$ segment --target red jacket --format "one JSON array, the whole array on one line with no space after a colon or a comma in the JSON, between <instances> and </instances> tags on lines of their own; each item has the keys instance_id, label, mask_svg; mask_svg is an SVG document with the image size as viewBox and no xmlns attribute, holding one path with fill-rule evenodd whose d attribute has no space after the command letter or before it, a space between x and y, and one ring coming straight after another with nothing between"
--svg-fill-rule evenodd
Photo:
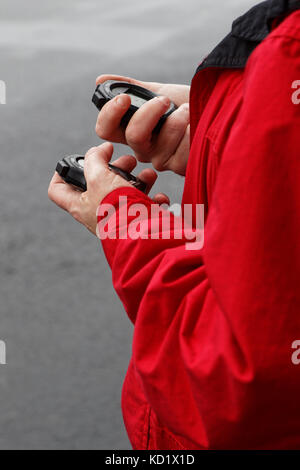
<instances>
[{"instance_id":1,"label":"red jacket","mask_svg":"<svg viewBox=\"0 0 300 470\"><path fill-rule=\"evenodd\" d=\"M193 80L191 94L191 148L182 203L204 203L207 212L204 247L195 251L185 250L185 240L119 240L103 240L105 253L112 270L114 286L134 326L132 356L123 389L122 404L124 419L130 440L134 449L281 449L300 448L300 367L292 363L292 343L300 337L300 137L300 106L295 81L300 79L300 10L284 18L263 41L256 44L245 67L233 62L231 67L201 66ZM120 188L109 194L102 202L117 205L119 195L128 195L128 208L134 203L143 202L150 207L152 200L134 188Z\"/></svg>"}]
</instances>

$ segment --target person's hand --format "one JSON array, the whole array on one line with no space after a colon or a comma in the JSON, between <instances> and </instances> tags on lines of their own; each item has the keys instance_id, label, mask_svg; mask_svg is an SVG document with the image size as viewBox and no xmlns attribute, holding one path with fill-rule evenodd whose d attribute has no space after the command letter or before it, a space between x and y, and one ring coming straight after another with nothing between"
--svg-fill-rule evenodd
<instances>
[{"instance_id":1,"label":"person's hand","mask_svg":"<svg viewBox=\"0 0 300 470\"><path fill-rule=\"evenodd\" d=\"M108 142L97 147L94 147L89 150L85 157L84 171L87 184L87 192L82 192L64 182L57 172L53 175L48 191L49 198L61 208L70 213L75 219L86 227L96 236L96 231L97 219L96 214L98 206L105 196L115 189L121 187L127 186L132 187L132 185L120 176L109 170L108 163L111 159L113 152L113 145ZM129 155L125 155L116 160L113 164L126 171L131 172L135 167L137 163L135 157ZM146 168L137 176L147 184L147 192L149 192L155 181L157 176L154 170ZM152 200L159 204L169 204L169 198L165 195L159 192Z\"/></svg>"},{"instance_id":2,"label":"person's hand","mask_svg":"<svg viewBox=\"0 0 300 470\"><path fill-rule=\"evenodd\" d=\"M96 132L100 138L129 145L133 150L137 159L142 162L152 162L155 169L159 171L169 170L184 176L189 153L190 137L189 112L189 97L190 87L185 85L165 84L139 81L128 77L113 75L100 75L96 81L97 85L107 80L123 80L141 86L162 96L159 98L155 98L144 104L134 115L125 129L120 126L120 121L130 106L131 100L129 96L125 94L119 95L106 104L99 113L96 126ZM161 117L167 110L171 100L179 107L167 119L158 135L153 135L152 132Z\"/></svg>"}]
</instances>

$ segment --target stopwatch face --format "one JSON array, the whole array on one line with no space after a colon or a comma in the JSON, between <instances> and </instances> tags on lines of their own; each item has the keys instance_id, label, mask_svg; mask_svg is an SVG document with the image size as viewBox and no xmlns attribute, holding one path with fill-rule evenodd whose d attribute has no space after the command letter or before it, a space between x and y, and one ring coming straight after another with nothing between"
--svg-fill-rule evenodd
<instances>
[{"instance_id":1,"label":"stopwatch face","mask_svg":"<svg viewBox=\"0 0 300 470\"><path fill-rule=\"evenodd\" d=\"M106 91L113 96L127 92L128 88L128 86L114 86L110 87L108 84L105 88Z\"/></svg>"},{"instance_id":2,"label":"stopwatch face","mask_svg":"<svg viewBox=\"0 0 300 470\"><path fill-rule=\"evenodd\" d=\"M147 102L147 100L132 93L125 93L130 96L131 100L131 104L139 108L140 107Z\"/></svg>"},{"instance_id":3,"label":"stopwatch face","mask_svg":"<svg viewBox=\"0 0 300 470\"><path fill-rule=\"evenodd\" d=\"M84 168L84 158L82 157L80 157L76 159L76 161L79 167L80 166L83 170Z\"/></svg>"}]
</instances>

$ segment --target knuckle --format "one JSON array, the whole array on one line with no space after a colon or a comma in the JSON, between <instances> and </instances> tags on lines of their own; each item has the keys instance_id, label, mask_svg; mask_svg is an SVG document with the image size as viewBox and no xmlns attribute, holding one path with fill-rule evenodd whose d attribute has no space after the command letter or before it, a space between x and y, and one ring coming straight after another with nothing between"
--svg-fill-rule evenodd
<instances>
[{"instance_id":1,"label":"knuckle","mask_svg":"<svg viewBox=\"0 0 300 470\"><path fill-rule=\"evenodd\" d=\"M165 165L164 167L164 163L162 159L163 158L156 158L152 160L152 164L155 169L156 170L160 172L166 170Z\"/></svg>"},{"instance_id":2,"label":"knuckle","mask_svg":"<svg viewBox=\"0 0 300 470\"><path fill-rule=\"evenodd\" d=\"M79 210L75 208L73 208L69 210L70 215L78 222L81 222L81 218Z\"/></svg>"},{"instance_id":3,"label":"knuckle","mask_svg":"<svg viewBox=\"0 0 300 470\"><path fill-rule=\"evenodd\" d=\"M138 161L143 163L147 163L151 161L151 159L150 155L144 153L144 154L136 152L135 151L135 156Z\"/></svg>"},{"instance_id":4,"label":"knuckle","mask_svg":"<svg viewBox=\"0 0 300 470\"><path fill-rule=\"evenodd\" d=\"M167 130L169 134L175 134L182 133L185 129L187 126L187 121L183 118L179 116L176 116L176 119L173 119L168 122L168 125Z\"/></svg>"},{"instance_id":5,"label":"knuckle","mask_svg":"<svg viewBox=\"0 0 300 470\"><path fill-rule=\"evenodd\" d=\"M54 200L53 195L53 190L51 182L48 188L48 198L52 201Z\"/></svg>"},{"instance_id":6,"label":"knuckle","mask_svg":"<svg viewBox=\"0 0 300 470\"><path fill-rule=\"evenodd\" d=\"M96 123L95 129L96 133L101 139L108 140L109 138L109 133L107 129L103 124L102 119L98 118L97 122Z\"/></svg>"},{"instance_id":7,"label":"knuckle","mask_svg":"<svg viewBox=\"0 0 300 470\"><path fill-rule=\"evenodd\" d=\"M89 171L89 172L86 178L87 182L87 187L88 191L82 194L81 196L82 202L86 202L89 200L89 196L92 197L93 193L93 191L98 190L103 178L109 176L104 172L101 171L103 170L97 170L93 171ZM111 172L108 171L109 175ZM90 188L91 190L90 192L89 190Z\"/></svg>"},{"instance_id":8,"label":"knuckle","mask_svg":"<svg viewBox=\"0 0 300 470\"><path fill-rule=\"evenodd\" d=\"M178 162L170 161L169 165L169 169L175 173L178 174L182 174L182 165L180 166Z\"/></svg>"},{"instance_id":9,"label":"knuckle","mask_svg":"<svg viewBox=\"0 0 300 470\"><path fill-rule=\"evenodd\" d=\"M91 175L90 173L87 179L87 182L88 186L93 186L93 188L96 184L98 180L98 175L95 175L94 172L91 172ZM84 195L83 198L84 200Z\"/></svg>"},{"instance_id":10,"label":"knuckle","mask_svg":"<svg viewBox=\"0 0 300 470\"><path fill-rule=\"evenodd\" d=\"M167 120L166 125L168 133L181 133L185 130L189 123L189 113L184 111L187 108L181 107L183 108L178 110L172 115L171 115L169 119Z\"/></svg>"},{"instance_id":11,"label":"knuckle","mask_svg":"<svg viewBox=\"0 0 300 470\"><path fill-rule=\"evenodd\" d=\"M133 146L142 146L144 143L146 139L145 140L145 135L137 129L136 128L135 126L128 126L126 130L126 139L129 144Z\"/></svg>"}]
</instances>

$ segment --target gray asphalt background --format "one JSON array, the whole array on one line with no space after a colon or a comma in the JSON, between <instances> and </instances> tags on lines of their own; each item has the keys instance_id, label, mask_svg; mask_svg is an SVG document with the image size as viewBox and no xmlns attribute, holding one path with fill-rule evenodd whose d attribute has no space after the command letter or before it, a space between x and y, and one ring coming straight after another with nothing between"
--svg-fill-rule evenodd
<instances>
[{"instance_id":1,"label":"gray asphalt background","mask_svg":"<svg viewBox=\"0 0 300 470\"><path fill-rule=\"evenodd\" d=\"M130 346L133 330L111 285L111 275L98 242L82 227L48 201L47 188L58 158L69 153L83 153L99 141L93 130L97 113L90 101L96 76L102 73L123 74L146 80L181 83L189 83L197 64L229 30L233 19L254 4L254 0L184 0L123 1L119 0L53 0L45 2L38 0L0 0L0 79L7 83L7 105L0 105L1 168L0 175L0 246L1 250L0 317L0 338L7 344L7 365L0 367L0 449L130 449L123 423L120 408L121 387L130 356ZM154 188L169 193L173 202L180 201L183 179L166 173L160 176ZM121 146L116 146L116 156L129 151Z\"/></svg>"}]
</instances>

